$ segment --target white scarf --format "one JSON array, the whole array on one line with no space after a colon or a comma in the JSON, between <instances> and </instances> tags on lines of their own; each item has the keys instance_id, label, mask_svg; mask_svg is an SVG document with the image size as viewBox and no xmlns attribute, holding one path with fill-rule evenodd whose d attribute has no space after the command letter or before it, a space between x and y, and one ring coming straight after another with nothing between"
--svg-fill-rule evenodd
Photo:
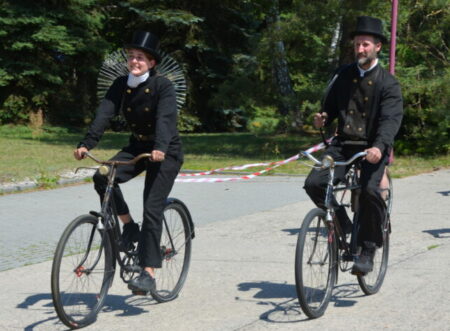
<instances>
[{"instance_id":1,"label":"white scarf","mask_svg":"<svg viewBox=\"0 0 450 331\"><path fill-rule=\"evenodd\" d=\"M139 76L132 75L134 74L129 73L127 83L128 86L132 88L135 88L140 84L146 81L149 76L149 72L148 71L144 74Z\"/></svg>"}]
</instances>

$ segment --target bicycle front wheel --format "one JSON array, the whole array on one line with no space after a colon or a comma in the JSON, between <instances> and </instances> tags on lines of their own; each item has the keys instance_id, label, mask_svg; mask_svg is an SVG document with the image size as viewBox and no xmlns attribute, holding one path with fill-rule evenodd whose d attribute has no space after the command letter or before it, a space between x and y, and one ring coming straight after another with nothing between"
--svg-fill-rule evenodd
<instances>
[{"instance_id":1,"label":"bicycle front wheel","mask_svg":"<svg viewBox=\"0 0 450 331\"><path fill-rule=\"evenodd\" d=\"M156 288L150 292L152 296L157 302L166 302L175 299L178 295L186 279L190 263L192 236L188 213L185 206L177 202L170 202L165 206L163 221L163 229L160 246L162 257L162 267L155 270Z\"/></svg>"},{"instance_id":2,"label":"bicycle front wheel","mask_svg":"<svg viewBox=\"0 0 450 331\"><path fill-rule=\"evenodd\" d=\"M389 255L390 233L390 215L392 211L393 199L393 186L392 179L387 168L386 173L388 181L388 186L382 189L382 196L386 205L386 219L382 226L383 242L383 247L375 249L374 264L373 271L363 276L361 275L357 275L358 282L363 292L367 295L371 295L377 293L381 287L386 274Z\"/></svg>"},{"instance_id":3,"label":"bicycle front wheel","mask_svg":"<svg viewBox=\"0 0 450 331\"><path fill-rule=\"evenodd\" d=\"M384 239L382 247L376 249L373 262L373 270L365 275L357 275L358 282L363 292L367 295L371 295L377 293L381 287L384 280L387 269L388 258L389 254L389 231L384 232Z\"/></svg>"},{"instance_id":4,"label":"bicycle front wheel","mask_svg":"<svg viewBox=\"0 0 450 331\"><path fill-rule=\"evenodd\" d=\"M97 230L97 219L91 215L83 215L72 221L65 230L56 248L52 267L51 282L52 297L54 306L60 320L71 329L81 328L94 322L103 304L114 277L115 265L109 236L103 231Z\"/></svg>"},{"instance_id":5,"label":"bicycle front wheel","mask_svg":"<svg viewBox=\"0 0 450 331\"><path fill-rule=\"evenodd\" d=\"M323 315L327 307L330 300L337 273L337 263L336 259L337 249L334 233L330 232L325 219L326 213L321 209L317 208L310 211L306 216L303 222L301 230L299 234L296 248L295 269L296 289L300 305L304 313L310 318L317 318Z\"/></svg>"}]
</instances>

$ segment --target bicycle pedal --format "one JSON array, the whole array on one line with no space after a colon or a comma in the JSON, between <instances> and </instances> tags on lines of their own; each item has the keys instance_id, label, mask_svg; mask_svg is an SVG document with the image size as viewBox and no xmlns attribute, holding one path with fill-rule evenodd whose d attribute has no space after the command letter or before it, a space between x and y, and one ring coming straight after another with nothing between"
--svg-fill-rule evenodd
<instances>
[{"instance_id":1,"label":"bicycle pedal","mask_svg":"<svg viewBox=\"0 0 450 331\"><path fill-rule=\"evenodd\" d=\"M132 290L134 291L132 291L133 295L138 295L145 296L149 293L145 291Z\"/></svg>"}]
</instances>

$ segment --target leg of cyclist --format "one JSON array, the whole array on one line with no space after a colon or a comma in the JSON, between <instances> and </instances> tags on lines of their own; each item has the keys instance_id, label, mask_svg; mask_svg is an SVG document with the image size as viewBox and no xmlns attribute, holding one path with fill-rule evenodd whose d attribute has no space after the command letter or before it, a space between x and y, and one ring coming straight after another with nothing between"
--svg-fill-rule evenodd
<instances>
[{"instance_id":1,"label":"leg of cyclist","mask_svg":"<svg viewBox=\"0 0 450 331\"><path fill-rule=\"evenodd\" d=\"M382 247L382 238L381 223L386 216L386 206L381 195L380 184L384 174L387 160L389 155L385 153L380 161L376 164L365 162L362 163L361 174L360 180L361 184L360 206L359 217L360 229L358 235L358 245L362 248L361 255L354 264L352 272L365 274L369 272L373 269L373 259L376 247Z\"/></svg>"},{"instance_id":2,"label":"leg of cyclist","mask_svg":"<svg viewBox=\"0 0 450 331\"><path fill-rule=\"evenodd\" d=\"M155 286L154 273L154 268L160 268L162 264L161 257L160 244L162 229L162 222L165 203L174 183L176 177L182 165L182 161L171 155L166 155L164 162L149 163L146 174L144 194L144 211L140 242L139 243L139 263L144 270L139 276L131 281L128 287L133 290L149 291Z\"/></svg>"},{"instance_id":3,"label":"leg of cyclist","mask_svg":"<svg viewBox=\"0 0 450 331\"><path fill-rule=\"evenodd\" d=\"M116 170L116 177L114 187L113 195L118 215L124 225L123 228L122 237L124 248L128 249L133 242L137 242L139 239L139 226L133 220L130 214L129 209L125 201L120 188L118 184L126 182L140 174L145 170L145 162L142 161L135 165L120 166ZM94 175L93 179L94 181L94 186L102 202L107 184L107 177L102 175L97 171ZM141 152L135 148L131 148L128 146L123 149L110 160L129 161Z\"/></svg>"},{"instance_id":4,"label":"leg of cyclist","mask_svg":"<svg viewBox=\"0 0 450 331\"><path fill-rule=\"evenodd\" d=\"M329 169L323 169L319 170L313 169L305 180L304 188L306 192L315 204L320 208L325 208L324 203L325 196L329 175ZM336 211L336 215L342 228L345 233L350 233L352 228L352 224L344 207L339 207ZM334 160L341 161L345 160L342 154L342 146L330 146L325 153L326 154L332 156ZM335 170L335 184L344 179L346 170L344 167L337 167Z\"/></svg>"}]
</instances>

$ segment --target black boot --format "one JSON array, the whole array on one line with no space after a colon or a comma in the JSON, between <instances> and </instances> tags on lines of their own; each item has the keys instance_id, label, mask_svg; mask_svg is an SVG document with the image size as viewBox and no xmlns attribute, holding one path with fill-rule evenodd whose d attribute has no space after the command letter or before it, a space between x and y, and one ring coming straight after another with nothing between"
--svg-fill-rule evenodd
<instances>
[{"instance_id":1,"label":"black boot","mask_svg":"<svg viewBox=\"0 0 450 331\"><path fill-rule=\"evenodd\" d=\"M123 229L122 235L122 239L123 247L127 250L131 250L134 248L133 245L134 242L138 242L140 233L139 229L139 225L132 220L128 223L124 224Z\"/></svg>"},{"instance_id":2,"label":"black boot","mask_svg":"<svg viewBox=\"0 0 450 331\"><path fill-rule=\"evenodd\" d=\"M133 291L139 291L148 292L154 289L156 284L155 285L155 280L147 271L143 270L138 277L135 278L131 280L128 284L128 288L132 290Z\"/></svg>"},{"instance_id":3,"label":"black boot","mask_svg":"<svg viewBox=\"0 0 450 331\"><path fill-rule=\"evenodd\" d=\"M357 275L365 275L373 270L373 261L375 253L376 247L375 243L371 242L364 242L361 254L360 255L356 260L353 266L352 270L352 274Z\"/></svg>"}]
</instances>

